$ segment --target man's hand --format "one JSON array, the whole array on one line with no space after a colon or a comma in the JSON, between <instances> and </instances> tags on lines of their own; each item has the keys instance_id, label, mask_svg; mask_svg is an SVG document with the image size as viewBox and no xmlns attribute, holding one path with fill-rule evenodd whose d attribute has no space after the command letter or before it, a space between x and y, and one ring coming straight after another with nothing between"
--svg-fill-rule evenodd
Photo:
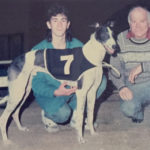
<instances>
[{"instance_id":1,"label":"man's hand","mask_svg":"<svg viewBox=\"0 0 150 150\"><path fill-rule=\"evenodd\" d=\"M132 83L133 83L135 82L135 78L142 72L142 68L141 64L139 65L132 70L129 75L129 79L128 80Z\"/></svg>"},{"instance_id":2,"label":"man's hand","mask_svg":"<svg viewBox=\"0 0 150 150\"><path fill-rule=\"evenodd\" d=\"M133 96L132 92L129 88L126 87L122 88L119 92L119 94L121 98L122 99L127 101L132 99L133 97Z\"/></svg>"},{"instance_id":3,"label":"man's hand","mask_svg":"<svg viewBox=\"0 0 150 150\"><path fill-rule=\"evenodd\" d=\"M77 87L70 87L69 89L64 86L67 86L67 82L65 82L61 84L58 89L54 91L54 95L57 96L68 96L72 94L76 91Z\"/></svg>"}]
</instances>

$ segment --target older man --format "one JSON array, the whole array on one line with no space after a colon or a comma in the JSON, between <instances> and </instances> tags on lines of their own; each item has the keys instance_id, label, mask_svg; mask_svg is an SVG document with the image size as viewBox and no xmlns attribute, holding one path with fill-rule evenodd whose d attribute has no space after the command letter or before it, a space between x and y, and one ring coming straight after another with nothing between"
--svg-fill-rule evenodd
<instances>
[{"instance_id":1,"label":"older man","mask_svg":"<svg viewBox=\"0 0 150 150\"><path fill-rule=\"evenodd\" d=\"M150 53L150 28L149 30L150 24L150 12L146 9L142 7L138 6L133 8L129 11L128 17L128 21L130 28L127 30L123 32L118 35L118 43L120 47L120 52L117 57L112 57L111 60L111 64L115 66L120 71L121 75L119 79L114 76L113 72L110 72L109 76L112 81L119 91L119 94L121 98L121 109L124 114L128 117L132 119L133 122L137 122L139 123L143 121L144 115L144 108L150 101L150 58L148 59L142 60L141 61L140 56L145 56Z\"/></svg>"}]
</instances>

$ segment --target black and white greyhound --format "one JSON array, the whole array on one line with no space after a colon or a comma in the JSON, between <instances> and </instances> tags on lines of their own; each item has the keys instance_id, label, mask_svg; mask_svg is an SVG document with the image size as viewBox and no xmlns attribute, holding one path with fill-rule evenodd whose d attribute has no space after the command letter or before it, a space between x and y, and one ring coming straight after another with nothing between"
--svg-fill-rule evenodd
<instances>
[{"instance_id":1,"label":"black and white greyhound","mask_svg":"<svg viewBox=\"0 0 150 150\"><path fill-rule=\"evenodd\" d=\"M39 71L48 73L55 78L62 82L66 81L71 86L77 86L78 88L76 91L77 100L76 119L76 126L78 141L83 144L85 141L83 137L83 114L86 100L87 98L88 110L88 123L91 134L94 135L95 131L93 125L93 115L96 96L96 93L102 79L103 69L102 70L103 65L107 65L107 63L103 64L103 61L106 51L110 54L115 53L116 43L112 35L112 31L109 26L97 26L96 30L91 36L89 41L81 48L77 48L70 50L57 50L53 51L48 49L28 52L18 57L13 61L8 69L8 83L9 95L3 98L0 103L1 103L7 100L7 105L3 113L0 118L0 127L3 141L7 144L10 142L7 135L7 130L6 128L8 120L11 115L19 129L24 131L29 129L22 126L19 120L19 112L21 107L24 103L29 94L31 89L32 77ZM52 66L53 62L54 64L59 64L59 66ZM52 61L55 60L56 62Z\"/></svg>"}]
</instances>

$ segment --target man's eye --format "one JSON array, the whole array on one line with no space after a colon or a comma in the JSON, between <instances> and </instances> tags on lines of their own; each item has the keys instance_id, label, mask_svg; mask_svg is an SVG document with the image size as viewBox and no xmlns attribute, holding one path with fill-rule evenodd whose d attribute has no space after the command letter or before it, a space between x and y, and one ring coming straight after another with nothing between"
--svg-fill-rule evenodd
<instances>
[{"instance_id":1,"label":"man's eye","mask_svg":"<svg viewBox=\"0 0 150 150\"><path fill-rule=\"evenodd\" d=\"M53 18L52 20L53 22L57 22L57 19Z\"/></svg>"},{"instance_id":2,"label":"man's eye","mask_svg":"<svg viewBox=\"0 0 150 150\"><path fill-rule=\"evenodd\" d=\"M62 19L63 22L67 22L67 19Z\"/></svg>"},{"instance_id":3,"label":"man's eye","mask_svg":"<svg viewBox=\"0 0 150 150\"><path fill-rule=\"evenodd\" d=\"M141 23L146 23L146 20L142 20Z\"/></svg>"}]
</instances>

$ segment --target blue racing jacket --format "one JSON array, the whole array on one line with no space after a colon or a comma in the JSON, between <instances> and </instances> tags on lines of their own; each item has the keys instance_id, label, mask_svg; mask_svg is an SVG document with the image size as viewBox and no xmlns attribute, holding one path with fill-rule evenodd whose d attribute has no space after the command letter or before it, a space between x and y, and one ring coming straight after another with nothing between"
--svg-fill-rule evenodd
<instances>
[{"instance_id":1,"label":"blue racing jacket","mask_svg":"<svg viewBox=\"0 0 150 150\"><path fill-rule=\"evenodd\" d=\"M42 109L49 113L53 114L54 113L65 103L68 98L69 100L69 96L54 96L54 91L59 88L59 87L61 83L57 80L53 78L53 77L46 73L41 72L37 72L37 75L33 77L32 82L32 87L33 93L35 97L36 100ZM55 50L51 42L46 41L48 40L44 40L32 48L32 50L50 49ZM78 47L82 47L83 45L83 43L78 40L79 39L73 38L71 42L67 41L66 45L66 49L72 49ZM74 107L76 107L75 105Z\"/></svg>"}]
</instances>

